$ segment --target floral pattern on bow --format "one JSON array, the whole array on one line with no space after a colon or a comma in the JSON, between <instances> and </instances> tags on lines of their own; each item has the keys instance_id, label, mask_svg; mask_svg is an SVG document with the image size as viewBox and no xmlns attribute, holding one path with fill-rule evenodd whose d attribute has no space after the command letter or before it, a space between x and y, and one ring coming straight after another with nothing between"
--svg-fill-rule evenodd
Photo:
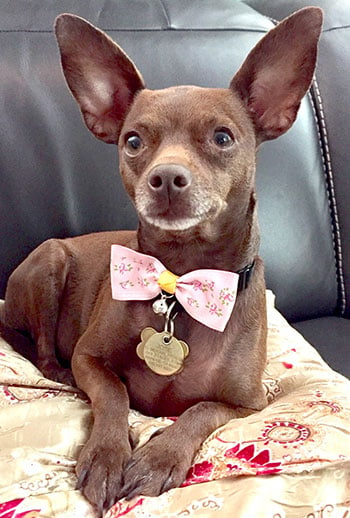
<instances>
[{"instance_id":1,"label":"floral pattern on bow","mask_svg":"<svg viewBox=\"0 0 350 518\"><path fill-rule=\"evenodd\" d=\"M162 291L159 281L160 275L165 272L169 273L176 281L174 293L178 301L194 319L211 328L222 332L225 328L233 310L236 298L239 275L229 271L210 269L195 270L179 277L167 271L166 267L156 258L135 251L120 245L112 245L111 254L111 277L112 297L117 300L147 300L155 298Z\"/></svg>"}]
</instances>

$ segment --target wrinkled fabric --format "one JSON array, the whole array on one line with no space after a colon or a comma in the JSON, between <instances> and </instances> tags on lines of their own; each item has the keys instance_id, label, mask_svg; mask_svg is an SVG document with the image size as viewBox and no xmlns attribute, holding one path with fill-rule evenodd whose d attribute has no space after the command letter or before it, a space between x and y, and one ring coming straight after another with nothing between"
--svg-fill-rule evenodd
<instances>
[{"instance_id":1,"label":"wrinkled fabric","mask_svg":"<svg viewBox=\"0 0 350 518\"><path fill-rule=\"evenodd\" d=\"M119 501L107 513L105 518L166 516L231 517L298 518L347 517L350 510L350 381L330 369L315 350L281 316L273 307L273 296L268 292L268 360L264 376L264 384L270 405L264 410L244 418L233 420L213 433L203 444L196 456L183 486L155 498L140 496L129 502ZM43 378L41 374L32 364L16 353L2 340L0 346L0 518L35 517L95 518L94 510L75 488L76 480L74 469L79 451L88 438L92 420L89 403L79 391ZM138 442L137 447L142 446L156 430L171 424L174 419L146 417L131 409L129 419L132 434Z\"/></svg>"}]
</instances>

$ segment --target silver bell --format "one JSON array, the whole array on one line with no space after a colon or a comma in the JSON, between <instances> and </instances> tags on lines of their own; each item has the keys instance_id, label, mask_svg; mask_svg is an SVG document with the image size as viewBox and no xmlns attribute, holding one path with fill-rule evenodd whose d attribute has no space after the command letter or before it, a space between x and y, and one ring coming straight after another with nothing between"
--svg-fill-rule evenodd
<instances>
[{"instance_id":1,"label":"silver bell","mask_svg":"<svg viewBox=\"0 0 350 518\"><path fill-rule=\"evenodd\" d=\"M155 314L161 314L163 315L167 313L168 307L167 303L165 298L161 298L154 301L152 305L152 308Z\"/></svg>"}]
</instances>

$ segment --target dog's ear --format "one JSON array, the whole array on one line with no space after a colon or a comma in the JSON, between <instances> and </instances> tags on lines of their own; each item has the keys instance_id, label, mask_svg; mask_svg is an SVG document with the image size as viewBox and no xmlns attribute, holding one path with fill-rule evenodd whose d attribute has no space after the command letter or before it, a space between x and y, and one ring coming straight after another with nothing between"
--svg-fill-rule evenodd
<instances>
[{"instance_id":1,"label":"dog's ear","mask_svg":"<svg viewBox=\"0 0 350 518\"><path fill-rule=\"evenodd\" d=\"M298 11L284 20L262 38L249 54L241 67L233 78L230 87L236 91L245 103L255 125L258 142L275 138L286 132L292 125L296 118L301 100L307 91L312 80L316 63L318 42L322 27L323 13L320 8L308 7Z\"/></svg>"},{"instance_id":2,"label":"dog's ear","mask_svg":"<svg viewBox=\"0 0 350 518\"><path fill-rule=\"evenodd\" d=\"M117 143L121 128L128 110L136 93L144 87L144 81L136 67L120 47L116 44L104 33L83 19L72 14L62 14L55 20L55 31L61 55L63 71L69 87L80 106L87 127L99 138L108 143Z\"/></svg>"}]
</instances>

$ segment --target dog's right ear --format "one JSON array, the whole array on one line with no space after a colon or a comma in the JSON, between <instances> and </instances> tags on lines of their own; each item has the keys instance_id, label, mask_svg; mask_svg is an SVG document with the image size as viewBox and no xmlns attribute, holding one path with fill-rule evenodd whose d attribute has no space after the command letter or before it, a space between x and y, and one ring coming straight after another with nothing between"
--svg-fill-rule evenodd
<instances>
[{"instance_id":1,"label":"dog's right ear","mask_svg":"<svg viewBox=\"0 0 350 518\"><path fill-rule=\"evenodd\" d=\"M254 123L258 142L275 138L286 132L295 121L301 100L306 93L312 80L316 63L318 42L322 28L323 14L321 9L316 7L305 7L285 19L263 37L249 54L241 67L231 81L231 87L243 100Z\"/></svg>"},{"instance_id":2,"label":"dog's right ear","mask_svg":"<svg viewBox=\"0 0 350 518\"><path fill-rule=\"evenodd\" d=\"M60 51L63 70L68 85L80 107L86 124L96 137L108 143L117 143L122 125L135 94L145 86L141 75L133 63L119 46L103 32L98 29L85 20L77 16L69 14L62 14L55 20L55 31Z\"/></svg>"}]
</instances>

